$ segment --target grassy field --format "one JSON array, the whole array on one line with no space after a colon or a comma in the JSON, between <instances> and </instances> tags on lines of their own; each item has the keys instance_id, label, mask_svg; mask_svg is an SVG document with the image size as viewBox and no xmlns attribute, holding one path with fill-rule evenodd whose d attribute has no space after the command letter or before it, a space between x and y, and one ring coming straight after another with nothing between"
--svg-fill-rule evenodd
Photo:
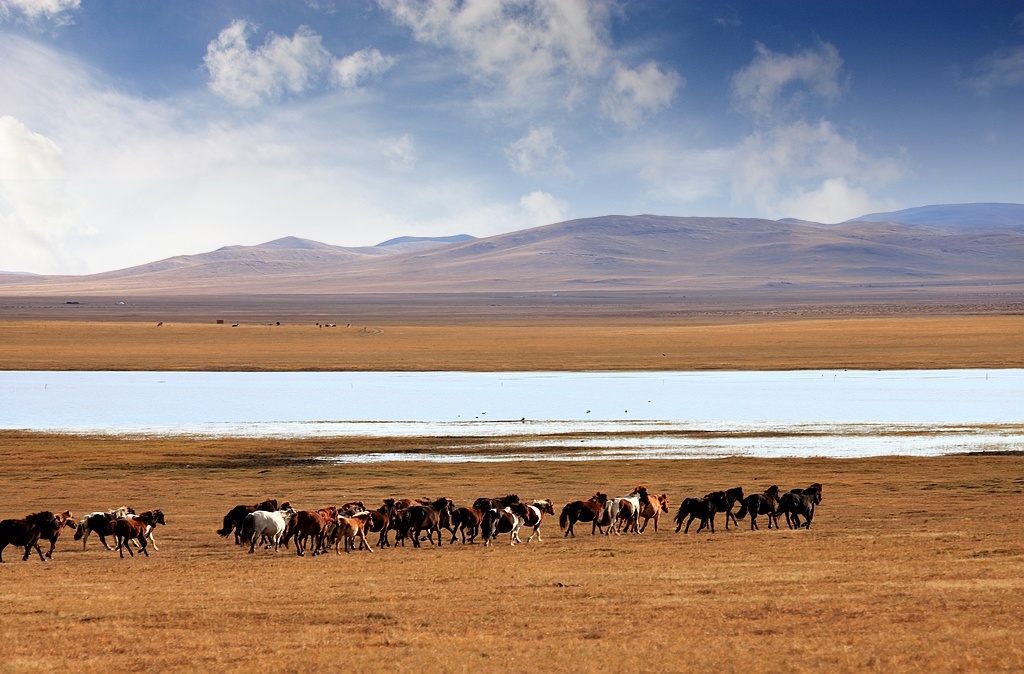
<instances>
[{"instance_id":1,"label":"grassy field","mask_svg":"<svg viewBox=\"0 0 1024 674\"><path fill-rule=\"evenodd\" d=\"M20 369L137 370L571 370L602 370L991 368L1024 367L1024 315L961 315L933 316L755 319L721 318L692 321L590 319L567 321L442 325L424 323L355 325L321 328L311 323L282 325L264 324L163 323L104 321L5 320L0 331L0 370Z\"/></svg>"},{"instance_id":2,"label":"grassy field","mask_svg":"<svg viewBox=\"0 0 1024 674\"><path fill-rule=\"evenodd\" d=\"M21 562L19 551L8 547L0 574L0 669L7 671L211 670L588 671L851 671L967 671L1024 669L1024 535L1020 515L1024 456L966 455L927 459L799 460L749 459L554 463L325 465L308 460L323 453L416 447L429 450L433 441L370 439L269 441L40 436L0 433L0 487L4 518L46 509L82 512L125 504L165 510L168 525L157 530L159 550L148 558L120 559L93 538L85 551L65 533L51 563ZM306 507L395 496L448 495L460 503L509 492L563 503L602 490L618 496L640 483L670 495L673 511L682 497L739 484L753 492L776 482L783 489L822 481L825 495L809 531L725 530L720 519L717 534L675 534L668 522L642 536L561 538L556 521L544 521L543 541L515 547L447 546L297 558L292 551L247 553L214 533L229 507L273 496Z\"/></svg>"}]
</instances>

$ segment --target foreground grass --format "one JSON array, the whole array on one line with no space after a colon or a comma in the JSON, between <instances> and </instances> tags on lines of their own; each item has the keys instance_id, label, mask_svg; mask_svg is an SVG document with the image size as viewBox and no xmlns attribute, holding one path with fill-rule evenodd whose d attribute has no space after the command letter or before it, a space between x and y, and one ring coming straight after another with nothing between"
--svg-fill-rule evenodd
<instances>
[{"instance_id":1,"label":"foreground grass","mask_svg":"<svg viewBox=\"0 0 1024 674\"><path fill-rule=\"evenodd\" d=\"M0 370L398 370L402 371L627 370L821 369L845 368L874 369L996 368L1024 366L1024 316L1018 315L923 316L818 318L724 318L718 321L577 318L562 324L545 321L487 324L383 324L371 326L342 323L333 328L321 328L312 323L280 325L257 324L167 323L158 328L154 322L5 320L0 335Z\"/></svg>"},{"instance_id":2,"label":"foreground grass","mask_svg":"<svg viewBox=\"0 0 1024 674\"><path fill-rule=\"evenodd\" d=\"M1024 480L1024 457L972 455L930 459L660 461L502 464L321 466L302 459L357 442L374 451L410 441L211 441L54 437L0 433L2 518L44 509L84 511L121 505L164 508L169 523L156 534L161 550L148 558L120 559L93 540L85 551L65 534L51 563L26 562L10 547L0 568L0 670L290 670L303 668L364 670L743 671L771 669L975 671L1024 668L1019 626L1024 620L1024 538L1019 509ZM639 536L562 538L552 520L542 526L543 542L525 546L409 548L300 559L290 552L249 554L213 533L228 507L272 495L308 508L360 498L373 503L386 496L449 495L458 502L510 492L562 503L602 490L621 495L639 482L669 494L675 506L681 497L741 483L749 491L777 483L784 488L823 481L826 495L810 531L735 530L684 536L662 521L661 531Z\"/></svg>"}]
</instances>

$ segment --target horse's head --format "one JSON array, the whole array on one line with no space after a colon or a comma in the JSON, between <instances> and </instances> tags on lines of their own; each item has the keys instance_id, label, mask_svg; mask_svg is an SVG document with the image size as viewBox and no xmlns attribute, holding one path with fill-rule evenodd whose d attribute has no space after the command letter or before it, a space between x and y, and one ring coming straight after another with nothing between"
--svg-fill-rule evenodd
<instances>
[{"instance_id":1,"label":"horse's head","mask_svg":"<svg viewBox=\"0 0 1024 674\"><path fill-rule=\"evenodd\" d=\"M667 494L660 494L657 498L660 508L663 512L668 513L669 511L669 500Z\"/></svg>"},{"instance_id":2,"label":"horse's head","mask_svg":"<svg viewBox=\"0 0 1024 674\"><path fill-rule=\"evenodd\" d=\"M542 511L541 512L549 514L554 516L553 504L550 499L546 499L542 500L533 501L532 505Z\"/></svg>"},{"instance_id":3,"label":"horse's head","mask_svg":"<svg viewBox=\"0 0 1024 674\"><path fill-rule=\"evenodd\" d=\"M764 491L764 494L777 500L779 497L779 487L776 485L772 485Z\"/></svg>"}]
</instances>

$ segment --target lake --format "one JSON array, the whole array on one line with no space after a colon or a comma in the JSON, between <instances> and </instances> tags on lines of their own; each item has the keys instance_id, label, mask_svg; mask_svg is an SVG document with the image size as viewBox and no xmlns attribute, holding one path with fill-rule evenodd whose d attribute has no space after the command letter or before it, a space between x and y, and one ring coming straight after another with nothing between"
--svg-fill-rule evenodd
<instances>
[{"instance_id":1,"label":"lake","mask_svg":"<svg viewBox=\"0 0 1024 674\"><path fill-rule=\"evenodd\" d=\"M451 454L414 455L419 460L453 461L509 459L662 458L737 455L770 456L870 456L892 454L929 455L969 451L1024 451L1024 370L711 372L541 372L495 373L443 372L419 373L377 372L134 372L0 371L0 429L63 433L261 437L313 437L356 436L509 438L500 453L467 452L464 441ZM324 457L336 461L404 460L408 454Z\"/></svg>"}]
</instances>

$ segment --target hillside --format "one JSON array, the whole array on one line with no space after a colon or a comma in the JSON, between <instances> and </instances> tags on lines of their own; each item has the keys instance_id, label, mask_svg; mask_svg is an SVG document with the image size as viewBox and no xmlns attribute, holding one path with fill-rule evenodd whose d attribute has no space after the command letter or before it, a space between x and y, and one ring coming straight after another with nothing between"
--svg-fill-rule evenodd
<instances>
[{"instance_id":1,"label":"hillside","mask_svg":"<svg viewBox=\"0 0 1024 674\"><path fill-rule=\"evenodd\" d=\"M483 238L397 239L372 247L348 248L290 237L255 246L230 246L202 254L175 257L127 269L86 276L0 276L0 293L7 295L64 294L324 294L386 292L468 292L602 290L740 290L771 287L833 288L875 286L1017 285L1024 282L1024 206L987 204L920 209L868 216L837 225L756 219L653 216L607 216L570 221Z\"/></svg>"}]
</instances>

